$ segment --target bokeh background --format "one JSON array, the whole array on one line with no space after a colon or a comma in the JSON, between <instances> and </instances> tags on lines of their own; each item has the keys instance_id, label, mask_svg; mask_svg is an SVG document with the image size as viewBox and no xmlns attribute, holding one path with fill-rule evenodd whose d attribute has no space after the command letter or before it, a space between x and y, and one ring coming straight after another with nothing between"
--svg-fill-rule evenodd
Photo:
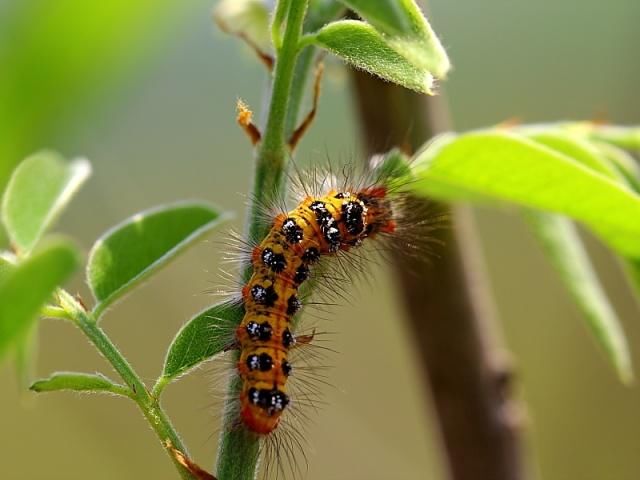
<instances>
[{"instance_id":1,"label":"bokeh background","mask_svg":"<svg viewBox=\"0 0 640 480\"><path fill-rule=\"evenodd\" d=\"M56 228L74 237L85 252L106 228L141 209L180 198L206 199L236 213L235 227L241 227L252 168L251 147L234 123L234 104L240 96L259 111L266 73L245 47L215 30L210 15L213 0L168 1L0 0L0 173L5 172L22 156L47 145L69 156L85 155L93 162L94 174ZM456 67L445 87L456 129L468 129L516 118L528 122L562 119L600 119L640 124L640 60L640 3L635 0L486 0L430 1L433 22ZM640 388L621 386L588 333L575 307L514 211L479 210L477 214L486 262L504 335L517 369L518 395L526 405L526 441L535 477L550 480L635 480L640 478ZM309 427L309 479L445 479L440 449L411 342L385 268L372 270L373 288L356 287L355 302L331 310L332 347L341 353L330 358L332 388L326 388L326 404ZM0 460L3 479L41 480L175 478L175 472L132 402L114 398L57 393L36 397L19 387L10 364L0 366ZM145 379L151 383L160 371L166 347L184 320L215 300L205 293L218 283L221 233L199 244L108 313L103 325ZM212 381L209 366L167 388L165 406L198 462L209 468L214 462L219 411L212 405L224 386ZM318 120L302 144L298 157L301 163L357 157L360 149L346 74L337 66L328 68ZM77 330L62 322L41 322L37 374L43 376L55 370L100 371L114 375ZM626 330L636 366L640 368L640 312L614 259L593 240L587 241ZM111 32L112 39L104 45L92 45L93 34ZM90 298L79 273L70 288ZM84 53L76 54L77 44L85 45Z\"/></svg>"}]
</instances>

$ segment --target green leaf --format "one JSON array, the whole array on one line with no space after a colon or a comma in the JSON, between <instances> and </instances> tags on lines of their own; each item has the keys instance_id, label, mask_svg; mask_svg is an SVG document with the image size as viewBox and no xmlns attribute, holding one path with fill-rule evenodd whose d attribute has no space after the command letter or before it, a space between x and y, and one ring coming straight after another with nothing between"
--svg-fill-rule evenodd
<instances>
[{"instance_id":1,"label":"green leaf","mask_svg":"<svg viewBox=\"0 0 640 480\"><path fill-rule=\"evenodd\" d=\"M98 303L95 308L96 317L107 307L183 251L188 246L215 227L228 217L209 205L198 203L183 202L159 207L136 214L104 234L93 246L90 253L87 268L87 277L89 285Z\"/></svg>"},{"instance_id":2,"label":"green leaf","mask_svg":"<svg viewBox=\"0 0 640 480\"><path fill-rule=\"evenodd\" d=\"M9 346L23 339L37 318L38 312L43 305L52 295L55 289L67 279L78 265L78 258L75 248L67 241L57 239L49 242L36 251L29 257L4 274L0 282L0 358L5 353Z\"/></svg>"},{"instance_id":3,"label":"green leaf","mask_svg":"<svg viewBox=\"0 0 640 480\"><path fill-rule=\"evenodd\" d=\"M381 0L374 2L367 0L341 0L365 19L382 34L386 42L397 52L413 64L430 73L436 78L444 78L450 68L450 63L445 50L420 9L414 0Z\"/></svg>"},{"instance_id":4,"label":"green leaf","mask_svg":"<svg viewBox=\"0 0 640 480\"><path fill-rule=\"evenodd\" d=\"M621 381L627 384L632 381L633 375L628 345L619 320L604 291L591 264L587 253L572 223L565 218L532 210L526 210L525 216L570 293L586 319L592 333L599 344L603 347L608 359L614 367Z\"/></svg>"},{"instance_id":5,"label":"green leaf","mask_svg":"<svg viewBox=\"0 0 640 480\"><path fill-rule=\"evenodd\" d=\"M162 376L158 383L163 386L192 369L201 363L220 353L233 344L235 327L241 322L244 312L242 307L238 302L227 301L215 305L204 310L188 321L180 330L170 346L166 357Z\"/></svg>"},{"instance_id":6,"label":"green leaf","mask_svg":"<svg viewBox=\"0 0 640 480\"><path fill-rule=\"evenodd\" d=\"M15 169L7 186L2 203L2 218L11 239L16 246L25 251L31 250L46 230L58 216L74 194L91 173L91 167L87 160L81 159L68 163L58 154L48 151L42 151L27 158Z\"/></svg>"},{"instance_id":7,"label":"green leaf","mask_svg":"<svg viewBox=\"0 0 640 480\"><path fill-rule=\"evenodd\" d=\"M9 239L3 224L1 220L1 213L0 216L0 251L9 248Z\"/></svg>"},{"instance_id":8,"label":"green leaf","mask_svg":"<svg viewBox=\"0 0 640 480\"><path fill-rule=\"evenodd\" d=\"M568 132L554 131L547 131L534 134L527 136L531 139L567 156L604 175L616 181L621 180L620 174L614 166L610 163L605 155L593 144L577 135L572 134Z\"/></svg>"},{"instance_id":9,"label":"green leaf","mask_svg":"<svg viewBox=\"0 0 640 480\"><path fill-rule=\"evenodd\" d=\"M38 380L29 387L33 392L47 392L67 390L68 391L93 392L110 393L127 396L132 395L127 387L118 384L101 374L91 374L71 372L56 372L47 378Z\"/></svg>"},{"instance_id":10,"label":"green leaf","mask_svg":"<svg viewBox=\"0 0 640 480\"><path fill-rule=\"evenodd\" d=\"M318 31L315 37L315 42L356 67L385 79L421 93L431 94L434 80L432 73L413 64L390 46L382 35L371 26L361 21L349 20L343 20L330 23Z\"/></svg>"},{"instance_id":11,"label":"green leaf","mask_svg":"<svg viewBox=\"0 0 640 480\"><path fill-rule=\"evenodd\" d=\"M38 346L38 332L37 323L31 326L31 330L26 333L21 340L17 341L14 347L14 361L15 373L20 387L24 389L28 387L35 375L35 367L37 358Z\"/></svg>"},{"instance_id":12,"label":"green leaf","mask_svg":"<svg viewBox=\"0 0 640 480\"><path fill-rule=\"evenodd\" d=\"M638 193L640 193L640 167L635 159L627 152L613 145L596 141L595 146L608 160L611 164L622 176L628 185Z\"/></svg>"},{"instance_id":13,"label":"green leaf","mask_svg":"<svg viewBox=\"0 0 640 480\"><path fill-rule=\"evenodd\" d=\"M619 126L607 126L591 125L591 128L589 134L592 139L602 141L619 147L624 149L640 151L640 127L636 126L625 127Z\"/></svg>"},{"instance_id":14,"label":"green leaf","mask_svg":"<svg viewBox=\"0 0 640 480\"><path fill-rule=\"evenodd\" d=\"M373 2L370 0L339 0L344 4L355 12L378 30L383 33L391 35L403 35L412 34L411 25L409 21L407 12L403 10L401 3L397 0L381 0Z\"/></svg>"},{"instance_id":15,"label":"green leaf","mask_svg":"<svg viewBox=\"0 0 640 480\"><path fill-rule=\"evenodd\" d=\"M564 214L585 223L607 243L624 256L640 259L640 197L626 187L587 167L567 156L516 134L498 131L484 131L462 135L439 142L419 153L412 166L416 180L410 186L416 193L435 196L451 200L469 200L478 201L482 198L512 202L519 205Z\"/></svg>"},{"instance_id":16,"label":"green leaf","mask_svg":"<svg viewBox=\"0 0 640 480\"><path fill-rule=\"evenodd\" d=\"M17 261L12 255L6 252L0 252L0 285L3 282L4 278L8 275L15 269L15 265Z\"/></svg>"},{"instance_id":17,"label":"green leaf","mask_svg":"<svg viewBox=\"0 0 640 480\"><path fill-rule=\"evenodd\" d=\"M625 151L611 144L598 142L596 146L609 160L613 166L617 169L627 183L636 193L640 193L640 167L634 158ZM640 259L625 258L624 261L628 279L638 295L640 295Z\"/></svg>"}]
</instances>

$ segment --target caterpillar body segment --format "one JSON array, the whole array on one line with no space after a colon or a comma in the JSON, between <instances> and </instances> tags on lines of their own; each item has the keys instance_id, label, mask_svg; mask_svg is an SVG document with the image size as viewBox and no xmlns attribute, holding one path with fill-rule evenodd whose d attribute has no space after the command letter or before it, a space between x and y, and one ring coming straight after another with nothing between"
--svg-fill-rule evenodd
<instances>
[{"instance_id":1,"label":"caterpillar body segment","mask_svg":"<svg viewBox=\"0 0 640 480\"><path fill-rule=\"evenodd\" d=\"M276 217L268 234L252 252L252 276L242 291L245 315L236 332L236 339L241 351L237 369L242 381L240 400L240 416L245 427L256 434L267 435L277 428L282 414L291 401L287 392L287 378L295 373L295 367L289 363L288 355L295 342L292 319L300 308L299 289L312 273L313 266L322 256L331 255L359 246L365 239L380 233L391 233L395 230L394 212L385 187L378 186L353 192L332 190L323 196L305 198L294 210Z\"/></svg>"}]
</instances>

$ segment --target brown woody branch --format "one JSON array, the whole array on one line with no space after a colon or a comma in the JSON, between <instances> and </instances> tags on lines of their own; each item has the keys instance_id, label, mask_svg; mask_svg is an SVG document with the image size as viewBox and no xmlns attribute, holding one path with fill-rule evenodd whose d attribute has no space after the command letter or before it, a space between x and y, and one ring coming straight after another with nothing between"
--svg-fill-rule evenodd
<instances>
[{"instance_id":1,"label":"brown woody branch","mask_svg":"<svg viewBox=\"0 0 640 480\"><path fill-rule=\"evenodd\" d=\"M469 210L461 208L452 208L442 205L443 210L451 212L452 228L437 232L444 245L436 257L414 267L418 274L399 268L396 272L407 311L407 318L425 374L426 385L433 400L452 480L521 480L525 478L521 446L518 409L511 397L512 375L502 348L482 266ZM365 73L353 71L352 78L356 107L360 117L363 140L368 154L383 153L396 146L406 150L415 150L434 135L449 128L448 114L443 97L426 97L377 79Z\"/></svg>"}]
</instances>

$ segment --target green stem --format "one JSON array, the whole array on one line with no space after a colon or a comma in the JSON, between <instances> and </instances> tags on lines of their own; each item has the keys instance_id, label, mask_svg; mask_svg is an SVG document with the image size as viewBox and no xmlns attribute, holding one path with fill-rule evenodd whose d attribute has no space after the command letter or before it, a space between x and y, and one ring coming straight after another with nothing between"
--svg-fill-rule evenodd
<instances>
[{"instance_id":1,"label":"green stem","mask_svg":"<svg viewBox=\"0 0 640 480\"><path fill-rule=\"evenodd\" d=\"M274 71L268 115L262 140L258 147L253 191L254 199L250 214L249 239L254 241L263 237L266 232L267 226L260 216L260 207L276 197L282 186L288 152L285 135L285 127L289 101L299 49L299 45L305 14L308 4L308 0L294 0L290 5L281 47L278 51Z\"/></svg>"},{"instance_id":2,"label":"green stem","mask_svg":"<svg viewBox=\"0 0 640 480\"><path fill-rule=\"evenodd\" d=\"M286 141L287 133L287 126L291 124L291 115L295 116L298 112L291 112L289 103L296 74L296 65L300 49L299 44L303 29L303 25L309 0L280 0L276 8L276 20L278 29L284 19L278 16L288 12L281 45L276 44L276 61L273 75L268 114L262 140L257 149L253 196L253 200L250 210L248 228L248 240L255 242L264 237L268 228L260 214L261 206L270 203L281 191L284 183L286 162L289 154ZM239 377L233 373L230 379L226 395L230 400L226 403L224 411L224 423L219 444L216 470L219 480L251 480L255 478L260 450L259 438L243 429L237 428L240 420L237 408L237 399L242 385ZM302 94L299 85L304 83L305 75L296 79L296 98ZM246 281L251 271L247 270L243 273ZM240 357L236 351L235 361Z\"/></svg>"},{"instance_id":3,"label":"green stem","mask_svg":"<svg viewBox=\"0 0 640 480\"><path fill-rule=\"evenodd\" d=\"M289 8L290 0L281 0L277 3L271 26L271 30L272 40L274 47L276 51L280 49L282 42L281 33L282 25L287 13Z\"/></svg>"},{"instance_id":4,"label":"green stem","mask_svg":"<svg viewBox=\"0 0 640 480\"><path fill-rule=\"evenodd\" d=\"M68 293L60 290L60 304L91 342L113 367L120 376L130 390L130 396L137 404L178 470L182 479L187 480L195 480L194 476L177 461L169 448L168 441L175 448L186 454L186 449L167 416L156 399L148 392L147 388L128 362L102 329L97 325L94 317L85 311L81 305Z\"/></svg>"}]
</instances>

